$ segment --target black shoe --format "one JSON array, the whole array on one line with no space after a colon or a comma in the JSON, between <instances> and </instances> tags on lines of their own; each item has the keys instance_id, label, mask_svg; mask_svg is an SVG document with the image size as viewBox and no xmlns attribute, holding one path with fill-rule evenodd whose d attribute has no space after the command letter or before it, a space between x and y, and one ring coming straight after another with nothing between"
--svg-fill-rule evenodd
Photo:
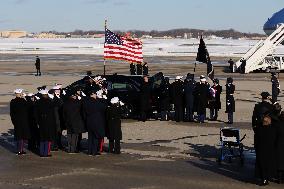
<instances>
[{"instance_id":1,"label":"black shoe","mask_svg":"<svg viewBox=\"0 0 284 189\"><path fill-rule=\"evenodd\" d=\"M96 153L93 155L97 156L102 154L101 153Z\"/></svg>"}]
</instances>

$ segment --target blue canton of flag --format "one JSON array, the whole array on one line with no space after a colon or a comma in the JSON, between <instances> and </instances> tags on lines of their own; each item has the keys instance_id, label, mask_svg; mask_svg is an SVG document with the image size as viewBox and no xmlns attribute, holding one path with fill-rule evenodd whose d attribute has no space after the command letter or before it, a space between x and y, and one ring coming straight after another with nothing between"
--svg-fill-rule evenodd
<instances>
[{"instance_id":1,"label":"blue canton of flag","mask_svg":"<svg viewBox=\"0 0 284 189\"><path fill-rule=\"evenodd\" d=\"M123 41L122 41L120 36L114 33L107 29L106 28L105 38L105 42L106 44L110 44L123 45Z\"/></svg>"}]
</instances>

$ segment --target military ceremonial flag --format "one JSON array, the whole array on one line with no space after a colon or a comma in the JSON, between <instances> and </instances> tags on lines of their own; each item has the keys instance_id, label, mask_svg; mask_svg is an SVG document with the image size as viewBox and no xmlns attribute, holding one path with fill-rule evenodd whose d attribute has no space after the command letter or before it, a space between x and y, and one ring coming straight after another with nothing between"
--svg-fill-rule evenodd
<instances>
[{"instance_id":1,"label":"military ceremonial flag","mask_svg":"<svg viewBox=\"0 0 284 189\"><path fill-rule=\"evenodd\" d=\"M214 68L210 59L210 57L204 41L201 35L200 42L197 54L196 61L202 62L207 64L207 75L212 81L214 78Z\"/></svg>"},{"instance_id":2,"label":"military ceremonial flag","mask_svg":"<svg viewBox=\"0 0 284 189\"><path fill-rule=\"evenodd\" d=\"M133 63L137 63L141 64L143 62L142 43L142 42L137 39L132 39L134 38L129 37L129 35L124 37L114 33L106 28L105 33L104 55L105 60L106 59L110 59L127 61Z\"/></svg>"}]
</instances>

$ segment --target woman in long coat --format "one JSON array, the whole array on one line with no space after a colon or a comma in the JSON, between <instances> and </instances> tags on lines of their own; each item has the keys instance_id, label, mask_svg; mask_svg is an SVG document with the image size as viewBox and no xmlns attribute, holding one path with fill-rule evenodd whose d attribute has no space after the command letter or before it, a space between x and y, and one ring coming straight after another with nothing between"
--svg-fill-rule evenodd
<instances>
[{"instance_id":1,"label":"woman in long coat","mask_svg":"<svg viewBox=\"0 0 284 189\"><path fill-rule=\"evenodd\" d=\"M78 140L79 134L86 132L83 120L82 113L82 104L80 100L78 100L75 94L74 94L69 97L69 98L63 105L63 118L65 125L67 129L68 149L69 154L70 153L75 153L77 150Z\"/></svg>"},{"instance_id":2,"label":"woman in long coat","mask_svg":"<svg viewBox=\"0 0 284 189\"><path fill-rule=\"evenodd\" d=\"M90 92L90 97L86 98L83 102L83 114L87 129L88 133L88 151L89 155L100 155L99 150L99 141L101 141L105 136L105 127L106 121L105 117L107 105L98 99L97 98L95 90Z\"/></svg>"},{"instance_id":3,"label":"woman in long coat","mask_svg":"<svg viewBox=\"0 0 284 189\"><path fill-rule=\"evenodd\" d=\"M29 107L27 102L22 96L22 89L18 89L14 91L16 95L16 98L11 100L10 105L10 112L11 120L14 126L14 137L17 142L17 154L20 155L25 154L24 149L23 151L24 145L24 141L29 139L30 137L29 118Z\"/></svg>"},{"instance_id":4,"label":"woman in long coat","mask_svg":"<svg viewBox=\"0 0 284 189\"><path fill-rule=\"evenodd\" d=\"M118 98L119 97L115 97L111 99L111 105L107 110L107 114L106 118L107 122L107 134L106 134L109 141L109 152L113 153L120 154L120 140L122 140L121 121L121 109L120 102Z\"/></svg>"}]
</instances>

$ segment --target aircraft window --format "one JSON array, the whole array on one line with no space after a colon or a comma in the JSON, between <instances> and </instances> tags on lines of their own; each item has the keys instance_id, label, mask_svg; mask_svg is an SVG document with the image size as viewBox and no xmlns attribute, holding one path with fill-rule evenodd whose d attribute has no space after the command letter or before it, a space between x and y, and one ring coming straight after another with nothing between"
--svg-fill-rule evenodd
<instances>
[{"instance_id":1,"label":"aircraft window","mask_svg":"<svg viewBox=\"0 0 284 189\"><path fill-rule=\"evenodd\" d=\"M282 57L282 62L284 62L284 57Z\"/></svg>"},{"instance_id":2,"label":"aircraft window","mask_svg":"<svg viewBox=\"0 0 284 189\"><path fill-rule=\"evenodd\" d=\"M273 58L277 61L280 61L280 57L275 57Z\"/></svg>"}]
</instances>

